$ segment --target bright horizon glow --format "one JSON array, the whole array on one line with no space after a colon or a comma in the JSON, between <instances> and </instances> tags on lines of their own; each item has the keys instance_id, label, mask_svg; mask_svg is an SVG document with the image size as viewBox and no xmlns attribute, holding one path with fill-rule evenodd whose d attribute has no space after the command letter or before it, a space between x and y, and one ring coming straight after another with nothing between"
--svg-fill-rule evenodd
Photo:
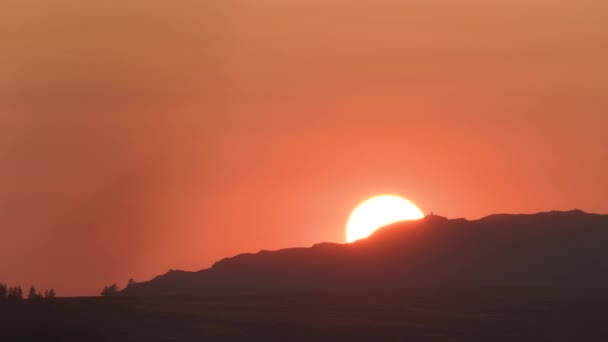
<instances>
[{"instance_id":1,"label":"bright horizon glow","mask_svg":"<svg viewBox=\"0 0 608 342\"><path fill-rule=\"evenodd\" d=\"M383 195L371 198L360 204L352 213L348 221L346 231L346 239L348 243L367 237L379 228L395 222L420 219L425 216L418 207L411 202L403 198L392 195Z\"/></svg>"}]
</instances>

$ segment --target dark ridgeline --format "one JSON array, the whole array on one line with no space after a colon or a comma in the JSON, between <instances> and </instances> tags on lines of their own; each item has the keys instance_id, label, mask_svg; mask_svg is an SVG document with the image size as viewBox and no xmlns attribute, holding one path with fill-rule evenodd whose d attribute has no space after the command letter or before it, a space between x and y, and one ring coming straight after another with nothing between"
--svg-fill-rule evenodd
<instances>
[{"instance_id":1,"label":"dark ridgeline","mask_svg":"<svg viewBox=\"0 0 608 342\"><path fill-rule=\"evenodd\" d=\"M225 294L302 293L353 291L387 291L414 288L466 288L522 286L546 286L568 288L608 288L608 215L590 214L575 210L568 212L550 212L531 215L492 215L476 221L461 219L449 220L439 216L429 216L419 221L401 222L382 228L368 238L349 244L320 243L310 248L291 248L272 252L262 251L256 254L244 254L221 260L210 268L197 272L171 271L150 281L133 284L121 291L122 295Z\"/></svg>"}]
</instances>

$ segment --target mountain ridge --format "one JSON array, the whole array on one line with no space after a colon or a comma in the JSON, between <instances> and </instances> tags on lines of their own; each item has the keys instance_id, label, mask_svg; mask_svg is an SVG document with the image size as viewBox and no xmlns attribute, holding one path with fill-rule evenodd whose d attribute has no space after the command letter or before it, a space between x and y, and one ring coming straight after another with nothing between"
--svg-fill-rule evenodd
<instances>
[{"instance_id":1,"label":"mountain ridge","mask_svg":"<svg viewBox=\"0 0 608 342\"><path fill-rule=\"evenodd\" d=\"M209 268L197 271L172 271L122 290L121 295L224 294L272 293L341 291L396 290L412 287L429 287L433 288L451 286L469 287L498 286L591 286L608 287L608 253L603 252L603 246L608 245L608 215L590 214L576 209L569 211L554 211L531 214L494 214L477 220L453 219L432 215L419 220L398 222L379 229L367 238L349 244L319 243L309 247L299 247L253 253L245 253L219 260Z\"/></svg>"}]
</instances>

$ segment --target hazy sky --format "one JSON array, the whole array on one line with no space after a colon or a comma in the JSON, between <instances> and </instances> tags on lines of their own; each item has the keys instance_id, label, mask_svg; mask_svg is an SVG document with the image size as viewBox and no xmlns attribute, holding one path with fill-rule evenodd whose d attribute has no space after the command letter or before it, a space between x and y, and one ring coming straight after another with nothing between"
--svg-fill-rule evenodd
<instances>
[{"instance_id":1,"label":"hazy sky","mask_svg":"<svg viewBox=\"0 0 608 342\"><path fill-rule=\"evenodd\" d=\"M528 212L575 208L608 214L608 3L604 0L399 1L295 0L158 1L2 0L0 8L0 282L56 288L59 295L97 294L103 286L118 281L122 286L130 276L144 281L171 268L195 270L210 266L215 260L242 252L310 245L322 241L345 242L344 225L353 207L370 196L385 193L401 195L419 205L424 212L474 219L497 212Z\"/></svg>"}]
</instances>

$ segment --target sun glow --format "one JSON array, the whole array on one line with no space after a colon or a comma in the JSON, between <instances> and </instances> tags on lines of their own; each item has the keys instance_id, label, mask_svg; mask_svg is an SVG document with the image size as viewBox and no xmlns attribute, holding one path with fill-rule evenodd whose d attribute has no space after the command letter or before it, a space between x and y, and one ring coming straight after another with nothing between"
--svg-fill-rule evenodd
<instances>
[{"instance_id":1,"label":"sun glow","mask_svg":"<svg viewBox=\"0 0 608 342\"><path fill-rule=\"evenodd\" d=\"M379 228L392 223L400 221L421 219L425 216L418 207L409 201L401 197L389 195L384 195L371 198L359 205L352 213L348 221L346 231L346 238L348 243L367 237Z\"/></svg>"}]
</instances>

